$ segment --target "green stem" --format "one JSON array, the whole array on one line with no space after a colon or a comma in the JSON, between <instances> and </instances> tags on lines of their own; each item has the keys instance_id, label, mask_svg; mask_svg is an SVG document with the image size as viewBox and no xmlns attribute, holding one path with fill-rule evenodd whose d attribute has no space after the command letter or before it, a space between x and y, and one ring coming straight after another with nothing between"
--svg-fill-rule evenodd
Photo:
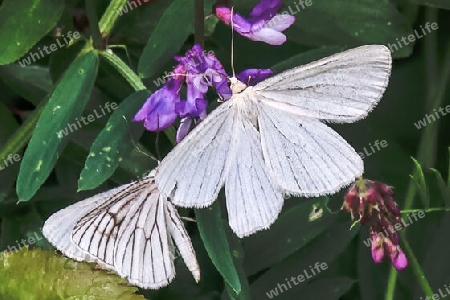
<instances>
[{"instance_id":1,"label":"green stem","mask_svg":"<svg viewBox=\"0 0 450 300\"><path fill-rule=\"evenodd\" d=\"M104 49L104 47L102 37L99 28L97 14L97 2L95 1L90 0L86 0L85 5L89 22L91 35L93 39L93 43L95 48L98 49Z\"/></svg>"},{"instance_id":2,"label":"green stem","mask_svg":"<svg viewBox=\"0 0 450 300\"><path fill-rule=\"evenodd\" d=\"M450 207L438 207L436 208L418 209L413 209L401 210L401 214L406 214L414 212L421 212L419 211L427 212L444 211L450 211Z\"/></svg>"},{"instance_id":3,"label":"green stem","mask_svg":"<svg viewBox=\"0 0 450 300\"><path fill-rule=\"evenodd\" d=\"M105 58L111 65L117 69L119 73L123 76L136 91L143 90L147 89L146 88L141 79L126 63L117 56L114 54L106 50L107 51L99 51L99 54Z\"/></svg>"},{"instance_id":4,"label":"green stem","mask_svg":"<svg viewBox=\"0 0 450 300\"><path fill-rule=\"evenodd\" d=\"M119 72L129 83L136 91L145 90L146 88L141 79L134 71L129 68L127 64L116 55L105 50L106 51L99 51L100 55L102 55L110 64L116 68ZM173 126L165 130L164 132L170 141L175 145L175 140L176 132Z\"/></svg>"},{"instance_id":5,"label":"green stem","mask_svg":"<svg viewBox=\"0 0 450 300\"><path fill-rule=\"evenodd\" d=\"M113 27L115 22L119 16L119 13L122 8L127 2L127 0L112 0L109 5L102 17L99 23L99 28L103 38L109 35Z\"/></svg>"},{"instance_id":6,"label":"green stem","mask_svg":"<svg viewBox=\"0 0 450 300\"><path fill-rule=\"evenodd\" d=\"M420 265L417 260L412 249L409 244L407 240L405 231L400 231L402 232L399 232L404 250L408 258L414 273L419 282L420 285L424 293L429 297L433 298L433 292Z\"/></svg>"},{"instance_id":7,"label":"green stem","mask_svg":"<svg viewBox=\"0 0 450 300\"><path fill-rule=\"evenodd\" d=\"M41 102L21 126L14 133L8 140L4 148L0 152L0 157L4 157L11 153L17 153L24 147L31 137L36 124L40 116L43 109L49 98L48 96L45 101L41 101ZM4 167L4 163L0 161L0 166Z\"/></svg>"},{"instance_id":8,"label":"green stem","mask_svg":"<svg viewBox=\"0 0 450 300\"><path fill-rule=\"evenodd\" d=\"M391 267L389 275L389 278L387 286L385 300L394 300L393 296L394 296L395 289L396 283L397 272L395 268Z\"/></svg>"}]
</instances>

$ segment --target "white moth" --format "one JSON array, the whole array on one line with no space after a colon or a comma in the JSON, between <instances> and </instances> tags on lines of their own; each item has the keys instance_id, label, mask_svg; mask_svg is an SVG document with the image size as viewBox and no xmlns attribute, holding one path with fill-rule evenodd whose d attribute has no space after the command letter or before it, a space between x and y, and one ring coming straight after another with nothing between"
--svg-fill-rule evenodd
<instances>
[{"instance_id":1,"label":"white moth","mask_svg":"<svg viewBox=\"0 0 450 300\"><path fill-rule=\"evenodd\" d=\"M171 202L160 194L154 182L155 169L149 175L138 181L123 185L79 202L57 212L47 219L43 228L43 234L55 247L68 257L80 261L95 262L104 268L112 270L128 280L132 284L145 289L156 289L168 285L175 276L174 259L174 242L197 283L200 278L200 270L191 241L175 208Z\"/></svg>"},{"instance_id":2,"label":"white moth","mask_svg":"<svg viewBox=\"0 0 450 300\"><path fill-rule=\"evenodd\" d=\"M175 205L186 207L207 207L216 199L221 188L225 186L226 203L230 227L240 237L247 236L259 230L268 228L276 219L282 207L284 194L311 197L334 193L363 173L363 161L353 148L337 133L322 122L350 123L364 118L380 100L387 86L391 68L391 54L387 47L379 45L367 45L336 54L314 62L287 70L250 87L231 77L233 94L229 100L219 106L171 151L161 163L155 179L161 193L170 197Z\"/></svg>"}]
</instances>

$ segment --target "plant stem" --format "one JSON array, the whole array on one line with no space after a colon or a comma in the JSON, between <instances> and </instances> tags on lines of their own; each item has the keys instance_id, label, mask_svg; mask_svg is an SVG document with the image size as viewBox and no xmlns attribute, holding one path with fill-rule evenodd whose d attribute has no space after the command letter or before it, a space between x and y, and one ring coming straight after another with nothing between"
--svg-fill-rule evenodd
<instances>
[{"instance_id":1,"label":"plant stem","mask_svg":"<svg viewBox=\"0 0 450 300\"><path fill-rule=\"evenodd\" d=\"M110 52L106 50L104 51L99 51L99 54L105 58L111 65L117 69L119 73L123 76L136 91L143 90L147 89L146 88L143 83L141 79L126 63L113 53Z\"/></svg>"},{"instance_id":2,"label":"plant stem","mask_svg":"<svg viewBox=\"0 0 450 300\"><path fill-rule=\"evenodd\" d=\"M109 35L113 27L115 22L119 16L119 13L121 9L127 2L127 0L112 0L106 10L101 19L99 23L99 28L103 38Z\"/></svg>"},{"instance_id":3,"label":"plant stem","mask_svg":"<svg viewBox=\"0 0 450 300\"><path fill-rule=\"evenodd\" d=\"M104 49L104 47L102 37L99 28L98 20L97 15L97 2L95 1L90 0L86 0L85 5L89 22L89 24L91 35L93 39L94 48L99 49Z\"/></svg>"},{"instance_id":4,"label":"plant stem","mask_svg":"<svg viewBox=\"0 0 450 300\"><path fill-rule=\"evenodd\" d=\"M414 212L421 212L419 211L428 212L445 211L450 211L450 207L438 207L434 208L418 209L413 209L401 210L400 213L402 214L406 214Z\"/></svg>"},{"instance_id":5,"label":"plant stem","mask_svg":"<svg viewBox=\"0 0 450 300\"><path fill-rule=\"evenodd\" d=\"M395 299L393 297L394 295L396 282L397 272L395 268L391 267L390 269L389 278L387 285L386 291L385 300L391 300Z\"/></svg>"},{"instance_id":6,"label":"plant stem","mask_svg":"<svg viewBox=\"0 0 450 300\"><path fill-rule=\"evenodd\" d=\"M425 294L426 295L432 298L433 298L433 292L427 280L425 275L418 262L416 257L415 257L414 253L407 240L405 231L398 232L400 233L402 244L404 248L406 254L411 264L411 266L416 277L422 289Z\"/></svg>"},{"instance_id":7,"label":"plant stem","mask_svg":"<svg viewBox=\"0 0 450 300\"><path fill-rule=\"evenodd\" d=\"M99 54L105 58L111 65L117 69L119 73L123 76L136 91L145 90L146 88L141 79L126 63L117 56L107 50L103 51L99 51ZM176 131L173 126L172 126L167 129L164 132L172 144L176 145L175 144Z\"/></svg>"},{"instance_id":8,"label":"plant stem","mask_svg":"<svg viewBox=\"0 0 450 300\"><path fill-rule=\"evenodd\" d=\"M199 44L203 49L204 45L204 0L195 0L195 43Z\"/></svg>"}]
</instances>

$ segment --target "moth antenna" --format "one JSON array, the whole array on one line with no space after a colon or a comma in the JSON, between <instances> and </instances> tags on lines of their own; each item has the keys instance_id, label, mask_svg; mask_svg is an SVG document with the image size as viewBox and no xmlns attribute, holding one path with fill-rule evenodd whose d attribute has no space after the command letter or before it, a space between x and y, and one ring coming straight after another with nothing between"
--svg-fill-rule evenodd
<instances>
[{"instance_id":1,"label":"moth antenna","mask_svg":"<svg viewBox=\"0 0 450 300\"><path fill-rule=\"evenodd\" d=\"M155 147L155 151L158 158L157 162L161 161L161 155L159 149L159 133L161 132L157 131L156 134Z\"/></svg>"},{"instance_id":2,"label":"moth antenna","mask_svg":"<svg viewBox=\"0 0 450 300\"><path fill-rule=\"evenodd\" d=\"M130 138L131 141L133 145L136 150L137 151L142 154L154 160L159 162L159 160L153 156L149 154L142 150L141 149L137 144L132 134L128 121L125 116L122 116L125 121L127 124L128 131Z\"/></svg>"},{"instance_id":3,"label":"moth antenna","mask_svg":"<svg viewBox=\"0 0 450 300\"><path fill-rule=\"evenodd\" d=\"M232 35L231 40L231 65L233 78L235 77L234 60L234 27L233 18L234 10L234 6L232 6L231 9L231 31Z\"/></svg>"},{"instance_id":4,"label":"moth antenna","mask_svg":"<svg viewBox=\"0 0 450 300\"><path fill-rule=\"evenodd\" d=\"M169 78L173 76L178 76L191 77L195 77L200 75L204 75L204 73L194 74L183 74L171 73L164 76L162 77L165 78Z\"/></svg>"}]
</instances>

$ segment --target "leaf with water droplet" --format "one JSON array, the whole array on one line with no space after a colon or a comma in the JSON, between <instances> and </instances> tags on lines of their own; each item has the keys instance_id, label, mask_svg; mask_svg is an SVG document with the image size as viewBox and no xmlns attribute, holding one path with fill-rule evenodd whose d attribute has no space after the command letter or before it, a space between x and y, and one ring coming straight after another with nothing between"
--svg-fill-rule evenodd
<instances>
[{"instance_id":1,"label":"leaf with water droplet","mask_svg":"<svg viewBox=\"0 0 450 300\"><path fill-rule=\"evenodd\" d=\"M98 71L98 55L94 52L86 52L78 57L64 74L54 89L37 123L31 139L23 158L20 168L17 185L17 191L20 201L27 201L34 195L41 185L47 178L55 165L68 140L66 136L70 135L69 124L73 125L77 117L80 117L90 97ZM83 70L82 75L78 70ZM55 110L58 106L61 108Z\"/></svg>"}]
</instances>

